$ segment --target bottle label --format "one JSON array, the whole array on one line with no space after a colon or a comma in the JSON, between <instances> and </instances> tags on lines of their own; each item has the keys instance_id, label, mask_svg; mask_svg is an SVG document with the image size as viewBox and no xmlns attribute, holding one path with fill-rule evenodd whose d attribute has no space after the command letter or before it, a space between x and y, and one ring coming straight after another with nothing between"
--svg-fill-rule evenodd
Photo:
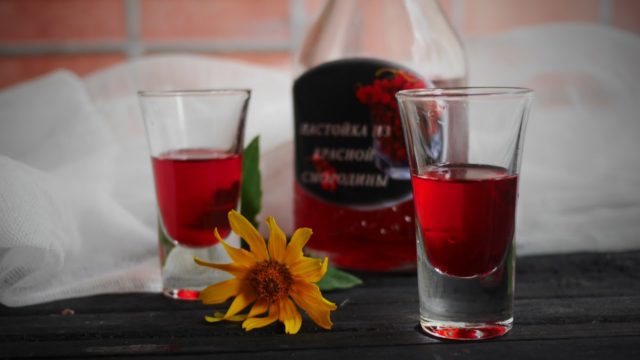
<instances>
[{"instance_id":1,"label":"bottle label","mask_svg":"<svg viewBox=\"0 0 640 360\"><path fill-rule=\"evenodd\" d=\"M309 193L327 202L358 208L377 208L387 206L411 198L411 187L406 150L395 94L399 90L425 87L425 82L410 70L396 64L379 60L365 59L347 59L325 63L306 72L295 81L293 89L295 128L295 173L298 184Z\"/></svg>"}]
</instances>

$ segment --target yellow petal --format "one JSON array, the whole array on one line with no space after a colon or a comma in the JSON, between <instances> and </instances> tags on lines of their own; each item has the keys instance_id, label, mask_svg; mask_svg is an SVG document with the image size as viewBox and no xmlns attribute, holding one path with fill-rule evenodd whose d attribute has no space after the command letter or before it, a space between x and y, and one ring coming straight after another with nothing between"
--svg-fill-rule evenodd
<instances>
[{"instance_id":1,"label":"yellow petal","mask_svg":"<svg viewBox=\"0 0 640 360\"><path fill-rule=\"evenodd\" d=\"M237 314L226 319L226 320L236 322L242 322L248 318L247 314Z\"/></svg>"},{"instance_id":2,"label":"yellow petal","mask_svg":"<svg viewBox=\"0 0 640 360\"><path fill-rule=\"evenodd\" d=\"M247 307L251 303L256 300L256 295L252 288L248 284L244 283L239 292L231 304L225 315L225 319L228 319L235 315Z\"/></svg>"},{"instance_id":3,"label":"yellow petal","mask_svg":"<svg viewBox=\"0 0 640 360\"><path fill-rule=\"evenodd\" d=\"M205 321L212 323L219 322L223 320L223 316L218 316L218 314L222 315L224 314L217 313L212 316L205 315Z\"/></svg>"},{"instance_id":4,"label":"yellow petal","mask_svg":"<svg viewBox=\"0 0 640 360\"><path fill-rule=\"evenodd\" d=\"M199 265L216 269L224 271L233 275L237 278L244 278L248 272L248 268L243 266L238 265L234 263L226 264L220 264L208 262L200 259L194 256L194 261Z\"/></svg>"},{"instance_id":5,"label":"yellow petal","mask_svg":"<svg viewBox=\"0 0 640 360\"><path fill-rule=\"evenodd\" d=\"M248 316L248 314L239 314L226 318L225 319L225 314L221 312L215 312L214 315L216 318L220 318L222 320L237 322L246 320Z\"/></svg>"},{"instance_id":6,"label":"yellow petal","mask_svg":"<svg viewBox=\"0 0 640 360\"><path fill-rule=\"evenodd\" d=\"M235 315L229 318L224 318L224 313L220 312L215 312L213 316L205 315L205 320L210 323L212 323L219 322L224 320L237 322L246 320L247 316L247 314L243 314Z\"/></svg>"},{"instance_id":7,"label":"yellow petal","mask_svg":"<svg viewBox=\"0 0 640 360\"><path fill-rule=\"evenodd\" d=\"M270 306L269 314L265 317L250 317L243 322L242 326L245 331L249 331L253 329L258 328L264 327L273 323L278 319L278 307L274 305Z\"/></svg>"},{"instance_id":8,"label":"yellow petal","mask_svg":"<svg viewBox=\"0 0 640 360\"><path fill-rule=\"evenodd\" d=\"M234 278L228 280L217 283L208 287L201 291L199 296L203 304L217 304L225 302L228 299L233 296L236 296L240 291L241 287L241 283L238 279Z\"/></svg>"},{"instance_id":9,"label":"yellow petal","mask_svg":"<svg viewBox=\"0 0 640 360\"><path fill-rule=\"evenodd\" d=\"M312 230L309 228L298 228L294 233L286 249L284 264L291 264L295 263L298 259L302 257L303 255L302 249L309 239L312 234Z\"/></svg>"},{"instance_id":10,"label":"yellow petal","mask_svg":"<svg viewBox=\"0 0 640 360\"><path fill-rule=\"evenodd\" d=\"M299 312L289 298L285 298L279 302L279 320L284 323L285 327L285 334L296 334L300 329L302 323L302 319Z\"/></svg>"},{"instance_id":11,"label":"yellow petal","mask_svg":"<svg viewBox=\"0 0 640 360\"><path fill-rule=\"evenodd\" d=\"M273 217L268 217L266 221L270 231L269 240L268 245L269 253L272 259L279 262L283 262L285 253L286 242L286 238L284 233L278 225Z\"/></svg>"},{"instance_id":12,"label":"yellow petal","mask_svg":"<svg viewBox=\"0 0 640 360\"><path fill-rule=\"evenodd\" d=\"M291 290L290 295L298 306L302 308L317 325L325 329L331 329L332 325L333 325L330 318L330 311L337 309L336 305L323 298L319 288L314 284L299 280L295 280Z\"/></svg>"},{"instance_id":13,"label":"yellow petal","mask_svg":"<svg viewBox=\"0 0 640 360\"><path fill-rule=\"evenodd\" d=\"M239 249L231 246L224 241L225 240L220 240L224 247L226 252L233 261L237 265L243 266L249 268L256 264L256 259L253 254L243 249ZM214 232L218 238L219 236L217 229L216 228Z\"/></svg>"},{"instance_id":14,"label":"yellow petal","mask_svg":"<svg viewBox=\"0 0 640 360\"><path fill-rule=\"evenodd\" d=\"M254 317L262 314L268 310L269 306L269 305L268 301L264 300L258 300L253 306L250 311L248 315L248 317Z\"/></svg>"},{"instance_id":15,"label":"yellow petal","mask_svg":"<svg viewBox=\"0 0 640 360\"><path fill-rule=\"evenodd\" d=\"M224 240L220 235L217 229L217 227L215 227L214 230L214 235L219 242L224 243Z\"/></svg>"},{"instance_id":16,"label":"yellow petal","mask_svg":"<svg viewBox=\"0 0 640 360\"><path fill-rule=\"evenodd\" d=\"M249 221L236 211L233 210L229 212L228 217L230 225L233 231L247 242L257 261L264 261L269 260L269 255L268 255L265 241L258 231L253 226Z\"/></svg>"},{"instance_id":17,"label":"yellow petal","mask_svg":"<svg viewBox=\"0 0 640 360\"><path fill-rule=\"evenodd\" d=\"M294 277L303 280L314 283L318 281L323 277L327 270L328 266L328 258L326 258L322 261L318 259L306 257L302 257L290 267L290 271Z\"/></svg>"}]
</instances>

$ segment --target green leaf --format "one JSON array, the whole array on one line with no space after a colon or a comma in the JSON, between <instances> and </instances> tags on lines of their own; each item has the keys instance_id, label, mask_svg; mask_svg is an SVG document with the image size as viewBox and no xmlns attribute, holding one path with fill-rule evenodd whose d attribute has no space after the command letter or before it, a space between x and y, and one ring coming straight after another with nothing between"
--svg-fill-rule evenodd
<instances>
[{"instance_id":1,"label":"green leaf","mask_svg":"<svg viewBox=\"0 0 640 360\"><path fill-rule=\"evenodd\" d=\"M333 267L329 266L327 271L324 276L317 284L321 290L326 291L342 289L346 289L362 284L362 280L355 276L346 272Z\"/></svg>"},{"instance_id":2,"label":"green leaf","mask_svg":"<svg viewBox=\"0 0 640 360\"><path fill-rule=\"evenodd\" d=\"M158 237L161 245L166 246L174 245L173 244L169 239L162 229L161 220L162 219L158 218L157 225Z\"/></svg>"},{"instance_id":3,"label":"green leaf","mask_svg":"<svg viewBox=\"0 0 640 360\"><path fill-rule=\"evenodd\" d=\"M262 203L261 175L259 167L260 160L259 141L259 136L256 136L244 150L243 156L242 169L241 202L241 206L240 213L256 227L259 227L256 218L261 209Z\"/></svg>"}]
</instances>

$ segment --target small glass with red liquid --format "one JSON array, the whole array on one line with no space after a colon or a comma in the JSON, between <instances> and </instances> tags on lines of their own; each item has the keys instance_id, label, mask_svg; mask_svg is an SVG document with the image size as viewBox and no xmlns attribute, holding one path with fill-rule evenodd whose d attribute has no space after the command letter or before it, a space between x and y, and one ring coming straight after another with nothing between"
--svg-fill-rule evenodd
<instances>
[{"instance_id":1,"label":"small glass with red liquid","mask_svg":"<svg viewBox=\"0 0 640 360\"><path fill-rule=\"evenodd\" d=\"M515 256L514 243L519 174L525 129L534 92L524 88L444 88L400 91L397 95L409 160L416 218L419 298L420 302L420 325L426 333L441 338L457 340L480 340L504 335L511 329L513 322L513 304ZM461 150L459 144L466 144Z\"/></svg>"},{"instance_id":2,"label":"small glass with red liquid","mask_svg":"<svg viewBox=\"0 0 640 360\"><path fill-rule=\"evenodd\" d=\"M245 89L222 89L218 90L151 91L138 92L144 118L151 158L159 216L159 245L162 270L163 292L170 297L180 299L198 299L199 290L212 283L211 272L195 265L193 256L215 262L228 262L225 253L213 234L216 227L223 238L230 236L230 228L227 217L229 211L238 207L241 187L243 143L246 113L251 92ZM226 240L237 246L238 239L230 238Z\"/></svg>"}]
</instances>

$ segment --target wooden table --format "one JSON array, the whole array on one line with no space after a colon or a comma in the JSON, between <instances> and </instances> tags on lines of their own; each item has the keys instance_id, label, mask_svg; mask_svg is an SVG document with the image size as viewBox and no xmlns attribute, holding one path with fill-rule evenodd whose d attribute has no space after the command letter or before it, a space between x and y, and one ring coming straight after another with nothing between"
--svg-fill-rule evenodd
<instances>
[{"instance_id":1,"label":"wooden table","mask_svg":"<svg viewBox=\"0 0 640 360\"><path fill-rule=\"evenodd\" d=\"M576 254L518 258L514 330L504 338L481 342L443 342L424 335L417 327L418 309L416 278L410 275L365 276L365 285L350 290L328 293L327 297L340 305L333 317L335 325L331 332L319 329L306 319L299 335L285 335L281 324L244 333L237 323L206 324L202 316L213 311L196 302L179 302L168 299L159 294L133 294L105 295L66 300L23 308L0 307L0 357L116 358L131 357L254 359L287 359L291 358L332 360L339 359L531 359L640 359L640 252L610 254ZM72 309L75 315L63 315L65 309Z\"/></svg>"}]
</instances>

